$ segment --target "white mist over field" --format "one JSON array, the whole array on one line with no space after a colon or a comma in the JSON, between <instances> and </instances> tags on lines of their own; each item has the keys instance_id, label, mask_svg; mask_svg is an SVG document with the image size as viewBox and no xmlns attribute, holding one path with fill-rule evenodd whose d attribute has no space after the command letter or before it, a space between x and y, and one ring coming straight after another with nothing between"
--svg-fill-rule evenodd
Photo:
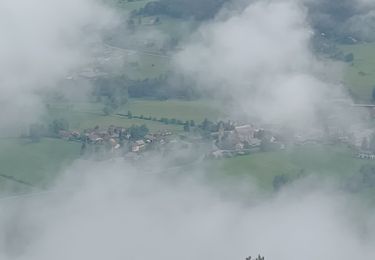
<instances>
[{"instance_id":1,"label":"white mist over field","mask_svg":"<svg viewBox=\"0 0 375 260\"><path fill-rule=\"evenodd\" d=\"M88 47L93 44L101 42L101 31L114 25L117 21L112 11L104 7L95 1L89 0L69 0L65 1L53 0L43 0L23 1L1 0L0 5L0 89L1 93L0 98L0 131L8 133L21 126L25 126L38 120L44 109L38 93L43 90L56 88L57 82L68 76L70 72L89 62Z\"/></svg>"},{"instance_id":2,"label":"white mist over field","mask_svg":"<svg viewBox=\"0 0 375 260\"><path fill-rule=\"evenodd\" d=\"M37 196L0 200L0 260L97 260L101 259L124 260L236 260L260 253L270 260L330 260L375 259L375 224L372 212L348 195L341 192L332 185L314 185L321 180L302 180L291 185L272 197L260 193L254 185L233 182L220 185L206 184L204 169L166 171L161 158L145 162L151 172L117 160L101 162L79 161L69 167L53 188L54 192ZM278 121L291 122L299 126L316 120L316 108L324 98L341 94L337 81L340 74L340 66L317 58L309 46L312 33L302 1L251 1L244 11L224 10L213 20L202 25L183 49L174 58L179 72L196 79L199 85L221 96L230 95L241 110L250 115L255 115L268 122ZM113 12L94 1L86 0L42 0L26 1L2 0L0 4L0 30L2 34L0 42L0 129L13 129L21 124L33 122L44 112L37 93L46 88L53 88L57 81L87 61L86 45L101 42L101 31L115 24Z\"/></svg>"},{"instance_id":3,"label":"white mist over field","mask_svg":"<svg viewBox=\"0 0 375 260\"><path fill-rule=\"evenodd\" d=\"M310 44L313 31L307 22L307 15L306 8L298 1L255 1L243 10L236 12L225 10L215 20L204 25L200 28L181 52L176 55L175 61L178 68L183 73L196 79L199 86L209 89L219 97L232 97L237 106L232 113L239 111L258 117L267 122L292 124L299 127L316 123L316 108L329 97L341 95L337 80L340 76L340 65L326 60L319 60L312 51Z\"/></svg>"},{"instance_id":4,"label":"white mist over field","mask_svg":"<svg viewBox=\"0 0 375 260\"><path fill-rule=\"evenodd\" d=\"M187 260L220 259L245 259L246 256L261 253L268 259L291 260L374 259L375 251L373 246L374 224L367 218L370 214L343 194L323 189L319 191L309 186L309 181L305 181L280 193L276 198L259 199L256 191L250 188L246 191L240 183L232 183L231 187L242 187L241 190L232 189L228 192L228 187L203 184L194 177L192 172L184 176L179 172L148 173L139 171L122 162L108 162L99 163L78 163L71 168L67 178L57 188L69 188L73 190L39 197L14 200L1 202L0 213L0 253L1 259L9 260L86 259L96 260L103 259L182 259Z\"/></svg>"}]
</instances>

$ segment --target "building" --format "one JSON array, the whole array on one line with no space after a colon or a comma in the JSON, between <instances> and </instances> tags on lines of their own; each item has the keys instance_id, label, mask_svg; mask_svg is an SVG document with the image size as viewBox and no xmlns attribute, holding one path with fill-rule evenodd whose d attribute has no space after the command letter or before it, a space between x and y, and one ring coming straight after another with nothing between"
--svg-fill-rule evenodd
<instances>
[{"instance_id":1,"label":"building","mask_svg":"<svg viewBox=\"0 0 375 260\"><path fill-rule=\"evenodd\" d=\"M132 152L138 152L142 151L145 147L145 142L142 140L138 140L134 142L132 146Z\"/></svg>"}]
</instances>

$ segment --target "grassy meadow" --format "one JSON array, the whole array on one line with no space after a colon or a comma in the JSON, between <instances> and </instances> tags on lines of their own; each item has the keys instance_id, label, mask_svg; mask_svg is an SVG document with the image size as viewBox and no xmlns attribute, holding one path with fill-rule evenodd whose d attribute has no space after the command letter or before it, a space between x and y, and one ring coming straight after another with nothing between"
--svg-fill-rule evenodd
<instances>
[{"instance_id":1,"label":"grassy meadow","mask_svg":"<svg viewBox=\"0 0 375 260\"><path fill-rule=\"evenodd\" d=\"M178 125L167 125L156 121L139 119L134 118L130 119L126 117L117 115L116 114L105 116L102 111L104 106L103 103L85 102L75 102L73 103L55 103L51 105L48 110L49 112L46 121L50 121L57 118L63 118L68 121L71 129L75 129L82 130L86 128L91 128L97 125L101 127L107 127L111 125L129 127L134 124L137 125L146 124L151 131L157 131L166 129L177 132L182 131L183 127ZM192 101L176 100L169 100L161 101L157 100L135 99L130 99L129 103L117 110L117 113L126 114L131 111L134 116L140 116L156 118L159 119L163 117L170 119L174 118L182 121L193 120L197 123L201 122L206 118L213 120L217 120L223 114L217 109L218 105L206 100L196 100Z\"/></svg>"},{"instance_id":2,"label":"grassy meadow","mask_svg":"<svg viewBox=\"0 0 375 260\"><path fill-rule=\"evenodd\" d=\"M140 80L156 78L161 75L165 74L169 71L170 63L170 57L159 56L140 52L138 52L133 55L129 56L126 64L125 65L124 72L126 76L133 80Z\"/></svg>"},{"instance_id":3,"label":"grassy meadow","mask_svg":"<svg viewBox=\"0 0 375 260\"><path fill-rule=\"evenodd\" d=\"M355 97L361 100L366 101L371 100L373 87L375 86L375 43L370 43L366 44L346 45L340 46L340 49L346 54L353 53L354 59L353 63L348 67L344 77L345 82L349 85L351 91Z\"/></svg>"},{"instance_id":4,"label":"grassy meadow","mask_svg":"<svg viewBox=\"0 0 375 260\"><path fill-rule=\"evenodd\" d=\"M286 150L282 150L274 152L258 153L215 161L213 164L216 169L230 175L248 175L255 178L261 187L268 189L272 189L272 182L275 176L280 175L285 175L294 178L301 174L341 178L351 176L359 172L360 167L365 164L375 164L373 161L361 160L354 158L353 152L348 148L344 146L312 145L296 146Z\"/></svg>"},{"instance_id":5,"label":"grassy meadow","mask_svg":"<svg viewBox=\"0 0 375 260\"><path fill-rule=\"evenodd\" d=\"M69 164L74 160L79 157L80 149L80 144L56 139L43 138L40 142L36 142L34 143L27 139L15 138L2 138L0 141L0 174L14 177L15 179L23 181L33 185L37 187L41 187L54 179L59 172L65 166ZM11 183L20 188L24 188L25 184L20 184L0 177L0 192L5 185Z\"/></svg>"},{"instance_id":6,"label":"grassy meadow","mask_svg":"<svg viewBox=\"0 0 375 260\"><path fill-rule=\"evenodd\" d=\"M113 3L118 7L122 9L130 12L134 10L137 10L143 7L149 2L151 2L151 0L137 0L133 1L121 0L111 0L108 2L112 2Z\"/></svg>"},{"instance_id":7,"label":"grassy meadow","mask_svg":"<svg viewBox=\"0 0 375 260\"><path fill-rule=\"evenodd\" d=\"M221 115L222 117L222 113L218 108L218 104L213 103L209 100L195 100L191 101L177 100L166 100L164 101L154 100L132 99L122 110L125 114L129 110L135 115L141 115L154 117L159 118L163 117L179 119L184 121L189 120L193 120L197 123L202 121L206 118L213 120L217 120Z\"/></svg>"}]
</instances>

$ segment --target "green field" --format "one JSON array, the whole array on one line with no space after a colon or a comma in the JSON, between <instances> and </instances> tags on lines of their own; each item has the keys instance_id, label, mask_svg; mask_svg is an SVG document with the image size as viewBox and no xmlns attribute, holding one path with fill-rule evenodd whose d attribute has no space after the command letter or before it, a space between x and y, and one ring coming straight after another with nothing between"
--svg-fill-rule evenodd
<instances>
[{"instance_id":1,"label":"green field","mask_svg":"<svg viewBox=\"0 0 375 260\"><path fill-rule=\"evenodd\" d=\"M101 127L107 127L110 125L129 127L134 124L137 125L146 124L151 131L157 131L166 129L177 132L182 131L182 126L176 125L168 125L154 121L137 119L129 119L126 117L115 115L105 116L102 111L104 106L102 103L86 102L77 102L73 103L56 103L50 105L48 117L46 119L47 122L55 119L63 118L68 120L71 129L81 130L94 127L98 125ZM128 110L132 112L133 116L140 116L156 118L159 119L163 117L170 119L175 119L184 121L189 120L193 120L197 123L201 122L206 118L213 120L217 120L223 114L217 109L218 105L207 100L197 100L193 101L173 100L160 101L156 100L132 99L123 107L116 112L123 114L127 114Z\"/></svg>"},{"instance_id":2,"label":"green field","mask_svg":"<svg viewBox=\"0 0 375 260\"><path fill-rule=\"evenodd\" d=\"M166 74L169 70L170 62L170 58L161 56L154 56L146 53L138 52L133 55L127 57L127 63L124 69L124 73L129 79L134 80L140 80L157 78L161 75Z\"/></svg>"},{"instance_id":3,"label":"green field","mask_svg":"<svg viewBox=\"0 0 375 260\"><path fill-rule=\"evenodd\" d=\"M211 120L216 120L222 116L222 112L218 109L219 105L214 103L209 100L196 100L192 101L174 100L166 100L164 101L152 100L132 99L122 110L125 114L129 110L135 115L141 115L154 117L159 118L163 117L172 118L178 119L183 121L188 120L195 120L196 122L200 122L207 118Z\"/></svg>"},{"instance_id":4,"label":"green field","mask_svg":"<svg viewBox=\"0 0 375 260\"><path fill-rule=\"evenodd\" d=\"M230 175L246 175L254 177L261 187L268 189L272 188L272 182L274 177L278 175L286 175L291 177L295 177L301 173L309 175L317 175L331 178L336 177L340 178L350 176L357 173L362 165L367 164L375 164L373 161L361 160L354 158L353 153L350 149L344 146L311 145L299 146L282 151L262 153L257 153L249 155L214 161L214 167Z\"/></svg>"},{"instance_id":5,"label":"green field","mask_svg":"<svg viewBox=\"0 0 375 260\"><path fill-rule=\"evenodd\" d=\"M137 0L133 1L121 0L108 0L108 2L115 5L120 8L121 8L130 12L134 10L137 10L143 7L149 2L152 0Z\"/></svg>"},{"instance_id":6,"label":"green field","mask_svg":"<svg viewBox=\"0 0 375 260\"><path fill-rule=\"evenodd\" d=\"M346 54L353 53L354 57L353 63L347 70L344 76L344 80L349 84L350 89L355 97L361 100L366 101L371 100L373 87L375 86L375 42L370 44L345 45L339 47Z\"/></svg>"},{"instance_id":7,"label":"green field","mask_svg":"<svg viewBox=\"0 0 375 260\"><path fill-rule=\"evenodd\" d=\"M59 172L65 166L69 164L75 159L79 157L80 149L80 144L56 139L43 138L40 142L31 143L28 139L13 139L0 139L0 174L14 177L15 178L29 183L37 187L42 187L50 181L54 179ZM4 184L12 184L13 187L17 186L22 189L25 185L10 181L0 176L0 194L6 188Z\"/></svg>"},{"instance_id":8,"label":"green field","mask_svg":"<svg viewBox=\"0 0 375 260\"><path fill-rule=\"evenodd\" d=\"M68 110L69 109L50 108L48 118L45 122L49 122L55 119L66 119L69 123L70 129L77 130L82 130L98 126L101 128L107 128L111 125L119 126L127 128L133 125L139 125L146 124L150 131L155 132L161 130L170 130L174 132L179 132L183 130L182 126L178 125L168 125L161 123L149 120L133 119L129 119L123 116L113 115L106 116L101 112L82 112L74 109Z\"/></svg>"}]
</instances>

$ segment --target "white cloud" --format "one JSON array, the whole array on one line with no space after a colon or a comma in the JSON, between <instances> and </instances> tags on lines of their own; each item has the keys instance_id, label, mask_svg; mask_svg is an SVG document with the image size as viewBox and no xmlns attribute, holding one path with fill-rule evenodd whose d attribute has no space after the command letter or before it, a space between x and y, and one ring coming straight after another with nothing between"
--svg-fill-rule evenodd
<instances>
[{"instance_id":1,"label":"white cloud","mask_svg":"<svg viewBox=\"0 0 375 260\"><path fill-rule=\"evenodd\" d=\"M0 48L0 120L2 129L27 124L37 119L43 111L37 92L46 88L54 88L57 81L65 77L67 73L88 61L87 48L89 43L100 42L101 31L114 24L113 14L110 10L93 0L69 0L65 1L51 0L19 1L6 0L0 2L0 29L1 33Z\"/></svg>"},{"instance_id":2,"label":"white cloud","mask_svg":"<svg viewBox=\"0 0 375 260\"><path fill-rule=\"evenodd\" d=\"M240 196L227 196L228 192L235 195L237 190L200 184L191 172L188 176L179 170L152 174L138 170L122 162L109 161L100 163L81 162L70 169L70 177L60 184L60 188L76 190L71 192L26 199L25 203L12 201L0 204L0 226L3 231L0 235L0 251L4 260L22 259L34 260L61 259L136 259L141 260L151 258L159 260L186 259L243 259L247 256L262 253L269 259L292 260L328 260L337 259L350 260L354 258L372 259L375 255L371 242L375 230L368 217L372 214L359 206L342 193L330 192L312 189L302 183L288 189L274 198L259 199L253 191L242 192Z\"/></svg>"},{"instance_id":3,"label":"white cloud","mask_svg":"<svg viewBox=\"0 0 375 260\"><path fill-rule=\"evenodd\" d=\"M336 90L331 82L329 74L337 74L336 67L317 59L310 48L310 39L312 35L312 30L307 23L305 8L298 1L256 1L249 4L246 9L239 13L229 12L229 17L221 14L218 18L202 26L183 50L176 55L175 59L177 70L193 78L203 87L225 96L232 96L247 114L260 116L265 121L272 122L276 119L285 122L303 125L314 120L314 112L317 103L321 102L328 92Z\"/></svg>"}]
</instances>

